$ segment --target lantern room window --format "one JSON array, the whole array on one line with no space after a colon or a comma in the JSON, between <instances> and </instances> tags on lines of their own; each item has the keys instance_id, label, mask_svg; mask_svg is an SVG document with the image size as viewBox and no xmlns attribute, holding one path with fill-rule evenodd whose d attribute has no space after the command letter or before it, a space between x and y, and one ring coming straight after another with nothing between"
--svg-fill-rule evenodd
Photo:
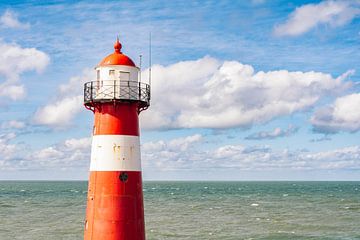
<instances>
[{"instance_id":1,"label":"lantern room window","mask_svg":"<svg viewBox=\"0 0 360 240\"><path fill-rule=\"evenodd\" d=\"M123 81L129 81L130 79L130 72L128 72L120 71L120 80Z\"/></svg>"}]
</instances>

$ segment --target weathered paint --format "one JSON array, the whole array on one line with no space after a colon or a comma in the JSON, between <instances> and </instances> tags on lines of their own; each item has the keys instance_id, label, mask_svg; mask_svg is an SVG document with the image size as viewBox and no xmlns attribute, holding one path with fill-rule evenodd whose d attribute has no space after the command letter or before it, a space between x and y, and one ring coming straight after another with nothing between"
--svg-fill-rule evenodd
<instances>
[{"instance_id":1,"label":"weathered paint","mask_svg":"<svg viewBox=\"0 0 360 240\"><path fill-rule=\"evenodd\" d=\"M141 171L140 148L139 136L117 135L94 135L93 138L92 145L91 158L90 171Z\"/></svg>"}]
</instances>

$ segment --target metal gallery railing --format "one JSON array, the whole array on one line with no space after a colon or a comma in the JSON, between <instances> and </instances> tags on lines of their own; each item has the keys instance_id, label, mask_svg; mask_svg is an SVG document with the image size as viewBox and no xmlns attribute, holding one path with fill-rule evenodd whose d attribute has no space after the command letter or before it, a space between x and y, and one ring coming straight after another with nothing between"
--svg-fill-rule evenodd
<instances>
[{"instance_id":1,"label":"metal gallery railing","mask_svg":"<svg viewBox=\"0 0 360 240\"><path fill-rule=\"evenodd\" d=\"M150 85L148 84L135 81L108 80L107 80L102 80L98 81L94 81L88 82L84 84L84 105L90 105L96 102L104 102L116 100L131 101L139 101L143 107L148 107L150 104Z\"/></svg>"}]
</instances>

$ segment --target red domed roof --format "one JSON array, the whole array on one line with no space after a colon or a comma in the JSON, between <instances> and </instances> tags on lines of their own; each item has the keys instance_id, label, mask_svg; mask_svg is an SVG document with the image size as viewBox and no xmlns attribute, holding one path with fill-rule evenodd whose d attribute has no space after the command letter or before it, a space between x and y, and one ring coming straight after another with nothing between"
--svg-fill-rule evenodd
<instances>
[{"instance_id":1,"label":"red domed roof","mask_svg":"<svg viewBox=\"0 0 360 240\"><path fill-rule=\"evenodd\" d=\"M122 54L121 50L122 46L118 38L117 39L114 45L114 49L115 49L114 53L111 54L104 58L98 65L98 66L115 65L123 65L136 67L133 61L127 56L123 54Z\"/></svg>"}]
</instances>

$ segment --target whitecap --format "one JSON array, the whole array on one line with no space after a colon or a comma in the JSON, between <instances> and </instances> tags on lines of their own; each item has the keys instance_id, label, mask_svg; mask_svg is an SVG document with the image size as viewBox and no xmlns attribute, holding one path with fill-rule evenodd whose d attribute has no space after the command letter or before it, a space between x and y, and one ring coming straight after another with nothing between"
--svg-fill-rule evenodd
<instances>
[{"instance_id":1,"label":"whitecap","mask_svg":"<svg viewBox=\"0 0 360 240\"><path fill-rule=\"evenodd\" d=\"M252 203L251 206L259 206L259 204L257 203Z\"/></svg>"},{"instance_id":2,"label":"whitecap","mask_svg":"<svg viewBox=\"0 0 360 240\"><path fill-rule=\"evenodd\" d=\"M276 231L279 233L288 233L295 234L295 231L288 232L286 231Z\"/></svg>"}]
</instances>

